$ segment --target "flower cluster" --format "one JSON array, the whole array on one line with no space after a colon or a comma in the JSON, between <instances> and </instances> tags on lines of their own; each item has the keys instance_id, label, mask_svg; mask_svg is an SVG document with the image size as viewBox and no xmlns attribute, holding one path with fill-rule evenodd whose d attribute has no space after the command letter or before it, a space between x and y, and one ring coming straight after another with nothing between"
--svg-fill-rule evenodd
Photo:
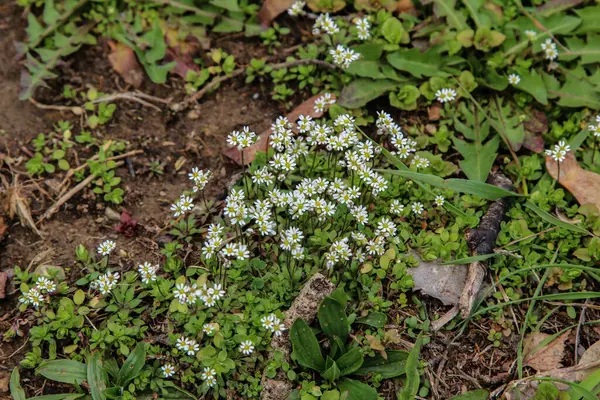
<instances>
[{"instance_id":1,"label":"flower cluster","mask_svg":"<svg viewBox=\"0 0 600 400\"><path fill-rule=\"evenodd\" d=\"M199 192L203 190L210 179L212 175L212 171L208 170L203 171L195 167L189 175L189 179L194 183L193 190L195 192Z\"/></svg>"},{"instance_id":2,"label":"flower cluster","mask_svg":"<svg viewBox=\"0 0 600 400\"><path fill-rule=\"evenodd\" d=\"M209 367L205 367L201 375L201 377L204 381L207 386L209 387L213 387L217 382L216 377L216 373L215 369Z\"/></svg>"},{"instance_id":3,"label":"flower cluster","mask_svg":"<svg viewBox=\"0 0 600 400\"><path fill-rule=\"evenodd\" d=\"M551 157L554 161L561 162L565 159L567 154L570 150L570 146L563 140L562 140L557 144L555 145L553 149L548 149L545 151L546 155Z\"/></svg>"},{"instance_id":4,"label":"flower cluster","mask_svg":"<svg viewBox=\"0 0 600 400\"><path fill-rule=\"evenodd\" d=\"M558 57L558 53L556 44L551 40L553 39L548 39L543 43L541 45L542 49L544 50L546 59L550 60L554 60Z\"/></svg>"},{"instance_id":5,"label":"flower cluster","mask_svg":"<svg viewBox=\"0 0 600 400\"><path fill-rule=\"evenodd\" d=\"M230 146L234 146L241 150L249 147L255 143L257 137L255 132L250 131L249 126L244 126L241 131L233 131L228 137L227 142Z\"/></svg>"},{"instance_id":6,"label":"flower cluster","mask_svg":"<svg viewBox=\"0 0 600 400\"><path fill-rule=\"evenodd\" d=\"M35 286L34 286L25 292L23 292L21 297L19 298L19 302L27 305L31 305L37 308L46 300L45 294L50 294L56 291L57 287L56 284L47 278L42 276L37 278Z\"/></svg>"},{"instance_id":7,"label":"flower cluster","mask_svg":"<svg viewBox=\"0 0 600 400\"><path fill-rule=\"evenodd\" d=\"M275 314L271 314L263 317L261 319L262 326L268 331L274 332L275 336L280 336L286 328L279 318Z\"/></svg>"},{"instance_id":8,"label":"flower cluster","mask_svg":"<svg viewBox=\"0 0 600 400\"><path fill-rule=\"evenodd\" d=\"M455 100L455 99L457 95L456 91L453 89L448 88L444 88L439 90L435 94L439 102L444 103L449 102Z\"/></svg>"},{"instance_id":9,"label":"flower cluster","mask_svg":"<svg viewBox=\"0 0 600 400\"><path fill-rule=\"evenodd\" d=\"M322 33L332 35L338 32L339 29L334 20L330 17L328 13L324 14L320 14L317 18L313 27L312 31L314 35L319 35Z\"/></svg>"},{"instance_id":10,"label":"flower cluster","mask_svg":"<svg viewBox=\"0 0 600 400\"><path fill-rule=\"evenodd\" d=\"M336 100L334 99L330 93L325 93L320 97L315 100L314 107L315 112L319 113L323 113L327 107L328 105L332 105L335 104ZM307 131L302 132L303 133Z\"/></svg>"},{"instance_id":11,"label":"flower cluster","mask_svg":"<svg viewBox=\"0 0 600 400\"><path fill-rule=\"evenodd\" d=\"M338 45L336 48L329 51L331 56L333 57L333 62L338 66L345 69L349 67L353 62L359 59L360 54L342 45Z\"/></svg>"},{"instance_id":12,"label":"flower cluster","mask_svg":"<svg viewBox=\"0 0 600 400\"><path fill-rule=\"evenodd\" d=\"M305 14L304 8L306 4L304 1L300 0L296 0L290 7L287 11L288 15L293 16L300 16Z\"/></svg>"},{"instance_id":13,"label":"flower cluster","mask_svg":"<svg viewBox=\"0 0 600 400\"><path fill-rule=\"evenodd\" d=\"M355 25L357 29L357 35L360 40L367 40L369 39L371 35L369 30L371 26L367 18L365 17L356 20Z\"/></svg>"},{"instance_id":14,"label":"flower cluster","mask_svg":"<svg viewBox=\"0 0 600 400\"><path fill-rule=\"evenodd\" d=\"M183 335L178 338L176 342L175 347L179 350L190 356L194 356L199 351L200 347L198 343L195 340L187 338Z\"/></svg>"},{"instance_id":15,"label":"flower cluster","mask_svg":"<svg viewBox=\"0 0 600 400\"><path fill-rule=\"evenodd\" d=\"M147 284L157 279L156 274L157 269L158 271L158 266L154 266L152 265L148 262L144 262L144 263L139 265L138 267L138 271L140 275L141 279L143 283Z\"/></svg>"},{"instance_id":16,"label":"flower cluster","mask_svg":"<svg viewBox=\"0 0 600 400\"><path fill-rule=\"evenodd\" d=\"M173 290L173 294L180 304L194 305L200 299L204 305L208 307L213 307L218 300L222 299L225 295L225 291L221 284L215 283L210 288L205 283L201 288L196 284L188 285L184 283L177 283Z\"/></svg>"},{"instance_id":17,"label":"flower cluster","mask_svg":"<svg viewBox=\"0 0 600 400\"><path fill-rule=\"evenodd\" d=\"M171 211L173 211L176 218L183 215L187 212L192 210L194 206L193 200L190 196L182 195L178 201L171 205Z\"/></svg>"},{"instance_id":18,"label":"flower cluster","mask_svg":"<svg viewBox=\"0 0 600 400\"><path fill-rule=\"evenodd\" d=\"M118 272L110 273L112 272L107 272L104 274L99 276L90 286L92 289L96 289L103 295L108 295L117 284L120 276Z\"/></svg>"}]
</instances>

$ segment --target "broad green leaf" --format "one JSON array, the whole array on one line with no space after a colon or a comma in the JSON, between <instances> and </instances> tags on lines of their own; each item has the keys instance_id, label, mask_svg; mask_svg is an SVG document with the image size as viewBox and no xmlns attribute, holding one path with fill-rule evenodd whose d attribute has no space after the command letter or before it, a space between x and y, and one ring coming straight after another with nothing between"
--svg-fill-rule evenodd
<instances>
[{"instance_id":1,"label":"broad green leaf","mask_svg":"<svg viewBox=\"0 0 600 400\"><path fill-rule=\"evenodd\" d=\"M565 39L570 53L559 53L559 59L562 60L569 61L581 56L581 64L592 64L600 62L600 35L594 34L588 34L587 38L587 42L578 37L568 37Z\"/></svg>"},{"instance_id":2,"label":"broad green leaf","mask_svg":"<svg viewBox=\"0 0 600 400\"><path fill-rule=\"evenodd\" d=\"M141 371L145 363L146 359L146 347L144 342L140 342L130 354L126 360L123 364L118 374L117 384L124 387L129 381L137 377Z\"/></svg>"},{"instance_id":3,"label":"broad green leaf","mask_svg":"<svg viewBox=\"0 0 600 400\"><path fill-rule=\"evenodd\" d=\"M514 115L511 117L513 110L509 104L502 106L502 99L496 99L490 107L491 115L493 119L492 121L492 125L499 134L508 141L507 145L510 145L516 151L520 149L525 137L525 133L523 125L520 119L520 115Z\"/></svg>"},{"instance_id":4,"label":"broad green leaf","mask_svg":"<svg viewBox=\"0 0 600 400\"><path fill-rule=\"evenodd\" d=\"M405 110L413 110L417 109L417 101L421 94L419 90L416 86L410 85L403 85L398 92L390 92L389 95L390 104L395 107Z\"/></svg>"},{"instance_id":5,"label":"broad green leaf","mask_svg":"<svg viewBox=\"0 0 600 400\"><path fill-rule=\"evenodd\" d=\"M519 83L515 87L516 89L524 91L530 94L540 103L544 105L548 104L548 99L546 87L542 78L535 70L526 71L522 69L518 71L518 73L521 79Z\"/></svg>"},{"instance_id":6,"label":"broad green leaf","mask_svg":"<svg viewBox=\"0 0 600 400\"><path fill-rule=\"evenodd\" d=\"M60 15L56 8L54 4L54 0L45 0L44 10L42 16L43 20L46 25L51 25L55 23L60 17Z\"/></svg>"},{"instance_id":7,"label":"broad green leaf","mask_svg":"<svg viewBox=\"0 0 600 400\"><path fill-rule=\"evenodd\" d=\"M380 60L383 49L383 44L368 43L355 46L351 48L362 56L360 59L352 63L345 71L350 74L362 77L376 79L385 79L386 75L382 73L381 69L382 61Z\"/></svg>"},{"instance_id":8,"label":"broad green leaf","mask_svg":"<svg viewBox=\"0 0 600 400\"><path fill-rule=\"evenodd\" d=\"M442 69L443 63L442 57L438 54L436 54L432 51L428 51L422 54L418 49L412 49L408 50L402 50L388 54L387 59L390 64L395 68L399 70L408 72L415 77L420 78L423 76L434 77L446 77L450 75L440 70Z\"/></svg>"},{"instance_id":9,"label":"broad green leaf","mask_svg":"<svg viewBox=\"0 0 600 400\"><path fill-rule=\"evenodd\" d=\"M305 321L298 317L290 329L290 340L292 344L294 354L297 362L304 367L313 369L320 372L324 371L325 365L325 361L322 355L317 339L312 331Z\"/></svg>"},{"instance_id":10,"label":"broad green leaf","mask_svg":"<svg viewBox=\"0 0 600 400\"><path fill-rule=\"evenodd\" d=\"M460 8L456 7L456 0L434 0L434 12L439 15L446 17L447 22L449 26L455 29L460 32L469 28L466 22L466 18L461 12Z\"/></svg>"},{"instance_id":11,"label":"broad green leaf","mask_svg":"<svg viewBox=\"0 0 600 400\"><path fill-rule=\"evenodd\" d=\"M242 11L238 4L238 0L211 0L210 3L211 4L218 7L231 11L237 12Z\"/></svg>"},{"instance_id":12,"label":"broad green leaf","mask_svg":"<svg viewBox=\"0 0 600 400\"><path fill-rule=\"evenodd\" d=\"M384 22L381 27L381 33L384 38L389 42L393 44L400 44L401 40L404 33L404 28L400 20L394 17L388 17Z\"/></svg>"},{"instance_id":13,"label":"broad green leaf","mask_svg":"<svg viewBox=\"0 0 600 400\"><path fill-rule=\"evenodd\" d=\"M373 388L368 385L358 381L350 379L346 379L338 386L342 394L341 399L346 395L345 400L377 400L378 396L377 391Z\"/></svg>"},{"instance_id":14,"label":"broad green leaf","mask_svg":"<svg viewBox=\"0 0 600 400\"><path fill-rule=\"evenodd\" d=\"M318 317L320 325L323 331L328 337L332 338L335 336L339 337L342 341L345 341L350 331L350 326L343 306L336 300L327 296L321 304L318 311Z\"/></svg>"},{"instance_id":15,"label":"broad green leaf","mask_svg":"<svg viewBox=\"0 0 600 400\"><path fill-rule=\"evenodd\" d=\"M222 20L213 28L213 32L224 33L229 33L240 32L243 30L244 22L231 18L222 18Z\"/></svg>"},{"instance_id":16,"label":"broad green leaf","mask_svg":"<svg viewBox=\"0 0 600 400\"><path fill-rule=\"evenodd\" d=\"M480 26L486 25L486 21L484 17L479 13L479 9L482 7L486 0L461 0L469 12L470 15L477 27L482 27Z\"/></svg>"},{"instance_id":17,"label":"broad green leaf","mask_svg":"<svg viewBox=\"0 0 600 400\"><path fill-rule=\"evenodd\" d=\"M341 376L349 375L355 372L360 369L362 365L364 360L364 356L362 351L360 347L355 347L337 359L336 363L339 368Z\"/></svg>"},{"instance_id":18,"label":"broad green leaf","mask_svg":"<svg viewBox=\"0 0 600 400\"><path fill-rule=\"evenodd\" d=\"M48 379L59 382L71 384L75 383L80 384L87 379L87 372L86 365L77 361L65 359L53 360L44 362L36 369L36 373L41 375Z\"/></svg>"},{"instance_id":19,"label":"broad green leaf","mask_svg":"<svg viewBox=\"0 0 600 400\"><path fill-rule=\"evenodd\" d=\"M385 358L378 353L373 357L367 357L364 361L360 369L355 372L356 375L364 376L370 374L381 374L384 379L393 378L405 374L405 369L406 361L409 353L405 351L395 350L386 350L387 358Z\"/></svg>"},{"instance_id":20,"label":"broad green leaf","mask_svg":"<svg viewBox=\"0 0 600 400\"><path fill-rule=\"evenodd\" d=\"M387 320L386 314L379 312L370 312L367 316L356 319L355 323L359 323L371 326L376 328L380 328L384 327Z\"/></svg>"},{"instance_id":21,"label":"broad green leaf","mask_svg":"<svg viewBox=\"0 0 600 400\"><path fill-rule=\"evenodd\" d=\"M528 201L529 202L525 202L525 206L537 214L541 218L545 221L559 227L564 229L589 235L594 236L585 229L576 225L572 224L562 221L543 210L533 203Z\"/></svg>"},{"instance_id":22,"label":"broad green leaf","mask_svg":"<svg viewBox=\"0 0 600 400\"><path fill-rule=\"evenodd\" d=\"M452 397L450 400L487 400L489 396L489 392L487 390L483 389L476 389L478 390L470 391L468 392L463 394Z\"/></svg>"},{"instance_id":23,"label":"broad green leaf","mask_svg":"<svg viewBox=\"0 0 600 400\"><path fill-rule=\"evenodd\" d=\"M166 53L167 46L161 29L158 23L159 22L155 22L151 30L144 36L150 47L150 49L144 52L144 58L148 63L153 64L163 59Z\"/></svg>"},{"instance_id":24,"label":"broad green leaf","mask_svg":"<svg viewBox=\"0 0 600 400\"><path fill-rule=\"evenodd\" d=\"M331 361L328 363L329 367L321 374L323 378L331 382L333 382L337 380L341 375L340 369L339 368L336 362L332 360L328 357L328 361Z\"/></svg>"},{"instance_id":25,"label":"broad green leaf","mask_svg":"<svg viewBox=\"0 0 600 400\"><path fill-rule=\"evenodd\" d=\"M26 29L27 36L30 43L35 42L43 35L44 29L38 21L33 13L28 13L27 17L28 21L28 25Z\"/></svg>"},{"instance_id":26,"label":"broad green leaf","mask_svg":"<svg viewBox=\"0 0 600 400\"><path fill-rule=\"evenodd\" d=\"M505 197L517 197L521 196L520 194L500 188L496 186L481 182L473 181L462 179L443 179L434 175L420 173L404 170L391 170L387 169L378 171L397 175L417 181L429 184L432 186L444 189L449 189L458 192L472 194L490 200L496 200Z\"/></svg>"},{"instance_id":27,"label":"broad green leaf","mask_svg":"<svg viewBox=\"0 0 600 400\"><path fill-rule=\"evenodd\" d=\"M356 79L343 88L338 103L339 105L346 108L353 109L362 107L370 101L375 99L387 92L393 90L397 87L397 83L391 80L386 80Z\"/></svg>"},{"instance_id":28,"label":"broad green leaf","mask_svg":"<svg viewBox=\"0 0 600 400\"><path fill-rule=\"evenodd\" d=\"M9 387L10 385L10 392L14 400L26 400L26 396L23 388L20 383L20 374L18 368L19 367L15 367L11 373L10 382Z\"/></svg>"},{"instance_id":29,"label":"broad green leaf","mask_svg":"<svg viewBox=\"0 0 600 400\"><path fill-rule=\"evenodd\" d=\"M104 392L107 387L107 374L103 369L97 352L87 357L87 380L90 388L90 392L93 400L105 400L106 398Z\"/></svg>"},{"instance_id":30,"label":"broad green leaf","mask_svg":"<svg viewBox=\"0 0 600 400\"><path fill-rule=\"evenodd\" d=\"M600 32L600 24L597 22L600 21L600 6L592 6L573 10L581 19L581 24L577 27L576 34L592 33L596 33Z\"/></svg>"},{"instance_id":31,"label":"broad green leaf","mask_svg":"<svg viewBox=\"0 0 600 400\"><path fill-rule=\"evenodd\" d=\"M74 293L73 300L73 302L77 305L81 305L85 300L85 293L83 290L79 289Z\"/></svg>"},{"instance_id":32,"label":"broad green leaf","mask_svg":"<svg viewBox=\"0 0 600 400\"><path fill-rule=\"evenodd\" d=\"M398 400L414 400L418 391L420 386L419 359L420 351L423 339L421 335L419 335L414 346L410 352L406 360L406 379L404 387L398 396Z\"/></svg>"},{"instance_id":33,"label":"broad green leaf","mask_svg":"<svg viewBox=\"0 0 600 400\"><path fill-rule=\"evenodd\" d=\"M568 75L565 84L556 92L551 92L559 98L558 105L566 107L588 107L594 109L600 109L600 94L596 91L594 87L587 82L581 79L578 79L572 75Z\"/></svg>"}]
</instances>

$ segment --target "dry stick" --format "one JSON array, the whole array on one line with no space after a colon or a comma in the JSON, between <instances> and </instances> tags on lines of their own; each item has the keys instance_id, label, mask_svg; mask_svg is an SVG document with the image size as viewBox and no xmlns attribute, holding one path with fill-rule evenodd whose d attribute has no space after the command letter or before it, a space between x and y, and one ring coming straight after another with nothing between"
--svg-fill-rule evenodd
<instances>
[{"instance_id":1,"label":"dry stick","mask_svg":"<svg viewBox=\"0 0 600 400\"><path fill-rule=\"evenodd\" d=\"M93 104L103 102L107 102L115 100L129 100L134 101L154 109L160 112L162 110L153 104L141 99L142 96L138 96L135 92L126 92L122 93L118 93L105 96L90 102ZM164 102L164 99L159 99L155 101L159 101Z\"/></svg>"},{"instance_id":2,"label":"dry stick","mask_svg":"<svg viewBox=\"0 0 600 400\"><path fill-rule=\"evenodd\" d=\"M489 254L493 252L495 242L500 231L500 226L504 216L508 201L506 198L500 198L492 203L481 220L478 228L470 233L467 241L472 256ZM466 318L471 312L473 303L480 289L487 270L486 266L482 261L477 261L470 264L464 288L459 301L459 308L461 312L461 317ZM491 176L490 183L506 190L512 190L512 182L504 175L499 173Z\"/></svg>"},{"instance_id":3,"label":"dry stick","mask_svg":"<svg viewBox=\"0 0 600 400\"><path fill-rule=\"evenodd\" d=\"M85 179L77 185L70 190L52 205L43 215L40 219L40 221L47 219L51 216L66 202L90 183L98 176L91 174ZM124 161L120 161L115 164L115 168L119 166L124 165Z\"/></svg>"},{"instance_id":4,"label":"dry stick","mask_svg":"<svg viewBox=\"0 0 600 400\"><path fill-rule=\"evenodd\" d=\"M243 74L247 69L243 67L235 70L228 75L215 78L200 90L194 94L185 98L184 100L171 106L171 108L174 112L178 112L184 110L192 104L200 99L209 91L214 89L223 82ZM278 69L289 68L302 65L313 64L322 66L331 69L336 69L337 67L330 63L321 60L311 59L302 59L288 62L270 64L266 65L274 70Z\"/></svg>"},{"instance_id":5,"label":"dry stick","mask_svg":"<svg viewBox=\"0 0 600 400\"><path fill-rule=\"evenodd\" d=\"M76 115L80 115L84 112L83 108L76 106L68 106L52 105L48 105L40 103L33 98L31 96L28 100L39 109L46 110L59 111L61 112L66 111L70 111Z\"/></svg>"}]
</instances>

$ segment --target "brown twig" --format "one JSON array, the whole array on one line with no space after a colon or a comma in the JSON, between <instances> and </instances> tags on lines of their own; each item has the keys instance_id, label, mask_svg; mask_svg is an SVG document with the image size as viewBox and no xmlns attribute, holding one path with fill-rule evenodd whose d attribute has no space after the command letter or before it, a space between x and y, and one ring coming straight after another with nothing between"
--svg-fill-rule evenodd
<instances>
[{"instance_id":1,"label":"brown twig","mask_svg":"<svg viewBox=\"0 0 600 400\"><path fill-rule=\"evenodd\" d=\"M232 72L228 75L215 78L200 90L192 95L187 97L182 101L171 106L171 110L175 112L179 112L185 109L195 102L202 98L206 93L216 88L223 82L236 77L242 74L246 71L246 67L240 67ZM265 65L275 70L277 69L290 68L297 66L312 64L322 66L331 69L336 69L337 67L330 63L321 60L311 59L301 59L299 60Z\"/></svg>"},{"instance_id":2,"label":"brown twig","mask_svg":"<svg viewBox=\"0 0 600 400\"><path fill-rule=\"evenodd\" d=\"M160 112L162 110L158 107L144 100L142 100L140 95L135 92L125 92L123 93L117 93L101 97L91 102L93 104L104 102L109 102L115 100L129 100L134 101L146 106L154 109ZM162 102L165 101L162 99L158 99Z\"/></svg>"},{"instance_id":3,"label":"brown twig","mask_svg":"<svg viewBox=\"0 0 600 400\"><path fill-rule=\"evenodd\" d=\"M53 215L59 208L76 194L83 189L98 176L91 174L89 176L77 185L70 190L52 205L43 215L38 222L47 219ZM117 167L122 165L125 163L122 161L118 161L115 166Z\"/></svg>"},{"instance_id":4,"label":"brown twig","mask_svg":"<svg viewBox=\"0 0 600 400\"><path fill-rule=\"evenodd\" d=\"M70 106L52 105L48 105L40 103L31 97L27 100L31 103L38 108L44 110L60 111L61 112L67 111L71 112L76 115L80 115L84 113L83 107L75 106Z\"/></svg>"}]
</instances>

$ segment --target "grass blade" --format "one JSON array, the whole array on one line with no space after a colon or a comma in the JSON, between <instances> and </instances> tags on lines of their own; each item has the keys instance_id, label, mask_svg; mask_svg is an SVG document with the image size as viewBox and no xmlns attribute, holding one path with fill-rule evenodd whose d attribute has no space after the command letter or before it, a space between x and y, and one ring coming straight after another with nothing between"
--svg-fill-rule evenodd
<instances>
[{"instance_id":1,"label":"grass blade","mask_svg":"<svg viewBox=\"0 0 600 400\"><path fill-rule=\"evenodd\" d=\"M418 370L419 364L419 356L422 343L422 337L420 334L413 348L410 352L406 361L406 382L403 390L399 393L398 398L400 400L414 400L419 389L420 385L420 375Z\"/></svg>"},{"instance_id":2,"label":"grass blade","mask_svg":"<svg viewBox=\"0 0 600 400\"><path fill-rule=\"evenodd\" d=\"M585 234L587 235L594 236L590 232L585 229L569 223L562 221L540 208L536 205L528 201L529 202L525 202L525 206L531 210L535 213L541 218L545 221L552 224L564 229Z\"/></svg>"}]
</instances>

